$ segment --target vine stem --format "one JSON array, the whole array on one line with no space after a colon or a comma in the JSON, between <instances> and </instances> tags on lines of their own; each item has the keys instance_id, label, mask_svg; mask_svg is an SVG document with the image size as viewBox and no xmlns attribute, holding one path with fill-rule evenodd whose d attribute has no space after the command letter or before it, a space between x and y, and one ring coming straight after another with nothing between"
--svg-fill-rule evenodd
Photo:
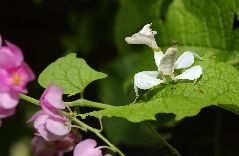
<instances>
[{"instance_id":1,"label":"vine stem","mask_svg":"<svg viewBox=\"0 0 239 156\"><path fill-rule=\"evenodd\" d=\"M19 93L19 97L24 100L29 102L35 105L39 106L39 101L38 100L33 98L21 93Z\"/></svg>"},{"instance_id":2,"label":"vine stem","mask_svg":"<svg viewBox=\"0 0 239 156\"><path fill-rule=\"evenodd\" d=\"M88 125L78 119L73 115L70 113L63 111L60 112L69 118L81 127L86 129L90 131L96 135L101 139L108 145L111 147L114 152L118 152L120 155L121 156L125 156L123 152L114 145L107 139L101 134L99 130ZM113 107L113 106L108 105L108 106L105 104L102 105L104 106L99 106L103 104L95 102L94 102L82 99L79 100L71 102L68 102L69 106L85 106L97 108L103 109ZM20 93L19 96L20 98L33 104L39 106L39 101L33 98L26 95ZM87 102L86 103L86 104L83 103Z\"/></svg>"},{"instance_id":3,"label":"vine stem","mask_svg":"<svg viewBox=\"0 0 239 156\"><path fill-rule=\"evenodd\" d=\"M75 101L69 102L65 102L66 105L70 107L80 106L81 107L89 107L101 109L113 108L116 106L112 106L110 105L97 102L91 101L84 99L80 99ZM38 100L35 99L24 94L20 93L19 94L20 98L33 104L38 105L39 105L39 104Z\"/></svg>"},{"instance_id":4,"label":"vine stem","mask_svg":"<svg viewBox=\"0 0 239 156\"><path fill-rule=\"evenodd\" d=\"M79 125L80 126L90 131L96 135L100 138L113 149L114 152L118 152L121 156L125 156L122 151L121 151L107 139L100 133L99 134L99 130L88 125L81 121L75 117L73 116L69 113L62 111L62 113L68 117L73 121Z\"/></svg>"},{"instance_id":5,"label":"vine stem","mask_svg":"<svg viewBox=\"0 0 239 156\"><path fill-rule=\"evenodd\" d=\"M170 151L174 154L178 156L182 156L177 150L176 148L175 148L166 141L156 130L149 122L145 122L146 126L150 129L158 140L165 146L170 149Z\"/></svg>"},{"instance_id":6,"label":"vine stem","mask_svg":"<svg viewBox=\"0 0 239 156\"><path fill-rule=\"evenodd\" d=\"M116 106L113 106L106 104L96 102L87 100L85 99L78 99L78 100L70 102L66 102L64 103L70 107L80 106L81 107L90 107L94 108L103 109L112 108Z\"/></svg>"}]
</instances>

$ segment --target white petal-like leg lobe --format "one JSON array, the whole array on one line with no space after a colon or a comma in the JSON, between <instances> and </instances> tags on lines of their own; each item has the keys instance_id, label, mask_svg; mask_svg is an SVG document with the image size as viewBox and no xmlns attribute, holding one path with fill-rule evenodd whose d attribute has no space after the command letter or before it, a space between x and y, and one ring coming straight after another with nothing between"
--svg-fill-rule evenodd
<instances>
[{"instance_id":1,"label":"white petal-like leg lobe","mask_svg":"<svg viewBox=\"0 0 239 156\"><path fill-rule=\"evenodd\" d=\"M134 80L134 84L137 88L142 89L148 89L153 87L159 84L164 82L163 80L157 79L157 77L159 73L158 71L142 71L144 72L140 72L136 74L135 73Z\"/></svg>"},{"instance_id":2,"label":"white petal-like leg lobe","mask_svg":"<svg viewBox=\"0 0 239 156\"><path fill-rule=\"evenodd\" d=\"M158 34L157 33L156 31L152 31L150 27L152 25L150 24L146 24L139 32L134 34L130 37L126 37L125 40L128 44L143 44L147 45L152 48L158 48L157 44L155 40L154 35Z\"/></svg>"},{"instance_id":3,"label":"white petal-like leg lobe","mask_svg":"<svg viewBox=\"0 0 239 156\"><path fill-rule=\"evenodd\" d=\"M192 52L188 51L187 51L183 53L177 60L174 66L176 70L177 69L187 68L190 67L194 62L194 56Z\"/></svg>"},{"instance_id":4,"label":"white petal-like leg lobe","mask_svg":"<svg viewBox=\"0 0 239 156\"><path fill-rule=\"evenodd\" d=\"M197 65L197 66L192 67L189 69L185 71L181 74L175 77L175 79L184 79L193 80L197 79L201 76L202 72L202 70L201 66Z\"/></svg>"},{"instance_id":5,"label":"white petal-like leg lobe","mask_svg":"<svg viewBox=\"0 0 239 156\"><path fill-rule=\"evenodd\" d=\"M157 52L154 52L154 55L155 63L159 70L159 66L163 56L163 52L161 51Z\"/></svg>"},{"instance_id":6,"label":"white petal-like leg lobe","mask_svg":"<svg viewBox=\"0 0 239 156\"><path fill-rule=\"evenodd\" d=\"M204 60L201 56L194 52L191 53L195 56L194 57L200 60Z\"/></svg>"}]
</instances>

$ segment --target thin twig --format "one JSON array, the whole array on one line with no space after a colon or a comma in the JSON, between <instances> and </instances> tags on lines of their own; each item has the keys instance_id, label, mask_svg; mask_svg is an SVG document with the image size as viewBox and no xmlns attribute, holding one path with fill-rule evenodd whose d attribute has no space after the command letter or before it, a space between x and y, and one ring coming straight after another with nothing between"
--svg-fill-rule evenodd
<instances>
[{"instance_id":1,"label":"thin twig","mask_svg":"<svg viewBox=\"0 0 239 156\"><path fill-rule=\"evenodd\" d=\"M145 122L146 126L150 129L155 136L160 142L161 143L165 146L170 149L171 152L172 150L172 153L178 156L182 156L181 155L177 150L176 148L175 148L166 141L155 129L149 122Z\"/></svg>"}]
</instances>

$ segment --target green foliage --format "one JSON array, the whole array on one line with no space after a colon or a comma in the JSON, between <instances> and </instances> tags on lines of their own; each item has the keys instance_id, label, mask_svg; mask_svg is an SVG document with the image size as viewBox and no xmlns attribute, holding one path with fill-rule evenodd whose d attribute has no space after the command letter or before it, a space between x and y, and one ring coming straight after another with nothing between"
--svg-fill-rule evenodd
<instances>
[{"instance_id":1,"label":"green foliage","mask_svg":"<svg viewBox=\"0 0 239 156\"><path fill-rule=\"evenodd\" d=\"M92 82L96 80L105 78L107 75L103 73L99 72L96 71L89 66L87 64L84 60L76 57L76 54L70 54L66 56L58 59L47 67L40 75L38 81L41 86L46 88L49 84L54 84L63 88L65 94L74 95L78 93L82 93L87 85Z\"/></svg>"},{"instance_id":2,"label":"green foliage","mask_svg":"<svg viewBox=\"0 0 239 156\"><path fill-rule=\"evenodd\" d=\"M201 53L209 50L215 53L223 60L232 57L228 53L232 54L231 55L239 52L238 35L238 30L233 30L233 22L236 11L236 9L239 5L238 1L230 0L213 0L209 1L205 0L200 1L194 0L175 0L170 6L168 11L165 17L165 21L158 20L159 34L158 38L160 42L158 43L164 46L169 44L172 39L178 41L180 46L185 46L186 49L190 49L194 50L199 53Z\"/></svg>"},{"instance_id":3,"label":"green foliage","mask_svg":"<svg viewBox=\"0 0 239 156\"><path fill-rule=\"evenodd\" d=\"M238 47L239 29L233 30L232 26L233 26L234 15L237 7L237 15L239 6L238 1L229 0L209 1L203 0L201 1L195 0L120 0L115 26L115 44L117 47L119 54L124 56L118 59L111 69L112 63L109 64L110 70L107 70L111 79L103 80L100 89L100 96L103 101L107 103L118 104L120 105L125 104L129 101L133 101L133 77L137 72L145 70L156 70L153 58L152 53L146 50L147 46L137 45L127 45L124 38L133 34L140 30L145 23L153 23L152 28L158 32L156 38L160 47L165 51L171 44L172 40L178 41L180 53L187 50L192 50L201 55L209 51L215 53L218 59L224 61L234 59L239 57L238 53L239 49ZM123 121L117 125L117 120L114 122L105 122L106 127L105 129L113 141L128 143L133 139L131 138L127 140L124 135L132 132L144 135L144 133L134 130L137 129L133 126L122 134L117 132L117 137L113 133L112 127L116 127L119 129L122 127L129 127L130 123L126 121L123 126ZM157 93L160 94L161 90L157 88L149 92L145 99L150 100L150 97ZM194 112L191 114L196 114L204 106L201 102L201 106L194 108ZM235 110L238 106L226 104L226 109ZM208 102L205 106L213 104ZM192 107L194 106L192 103L188 105ZM232 60L232 62L237 62L237 60ZM129 100L126 103L125 98ZM117 84L113 82L117 80ZM170 84L169 88L174 84ZM107 91L110 90L110 95ZM154 115L150 117L154 118ZM129 69L129 71L124 69Z\"/></svg>"},{"instance_id":4,"label":"green foliage","mask_svg":"<svg viewBox=\"0 0 239 156\"><path fill-rule=\"evenodd\" d=\"M145 102L138 103L125 106L121 106L117 108L112 108L104 110L92 112L84 115L85 116L89 115L97 117L102 116L112 117L113 116L126 118L130 121L135 122L140 122L146 120L155 120L155 115L158 113L171 113L175 114L177 121L185 117L192 116L196 115L202 108L212 105L218 105L226 109L232 109L231 105L235 106L234 112L238 113L239 103L239 97L237 96L239 92L239 75L238 71L234 68L224 63L219 63L213 60L207 60L199 63L203 69L203 73L201 78L195 83L187 81L172 82L169 84L160 85L147 93L144 98Z\"/></svg>"}]
</instances>

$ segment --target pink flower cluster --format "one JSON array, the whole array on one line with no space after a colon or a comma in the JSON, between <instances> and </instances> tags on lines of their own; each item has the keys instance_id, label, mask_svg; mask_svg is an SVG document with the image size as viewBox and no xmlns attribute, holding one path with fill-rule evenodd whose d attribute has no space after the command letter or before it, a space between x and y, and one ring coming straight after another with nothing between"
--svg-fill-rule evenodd
<instances>
[{"instance_id":1,"label":"pink flower cluster","mask_svg":"<svg viewBox=\"0 0 239 156\"><path fill-rule=\"evenodd\" d=\"M42 108L42 110L41 110L32 116L32 118L28 121L33 121L34 123L34 127L36 131L36 134L42 137L47 141L54 141L62 139L66 136L68 135L71 130L71 127L69 119L59 113L59 109L64 109L65 107L64 103L62 100L63 90L60 88L54 85L49 85L45 91L44 92L39 101L40 104Z\"/></svg>"},{"instance_id":2,"label":"pink flower cluster","mask_svg":"<svg viewBox=\"0 0 239 156\"><path fill-rule=\"evenodd\" d=\"M103 156L102 152L103 147L96 147L97 144L95 140L91 139L84 140L79 143L79 138L75 132L71 132L71 123L69 119L65 116L61 114L59 110L65 109L65 105L62 99L63 94L64 90L54 85L49 85L40 98L39 103L42 109L33 115L29 121L34 123L35 132L36 136L32 139L33 152L32 150L33 156L63 156L64 153L72 151L74 148L73 156ZM35 79L35 75L31 69L24 61L23 55L21 50L15 45L5 40L6 45L2 46L2 39L0 35L0 124L1 122L1 118L5 118L10 116L14 114L16 105L18 104L19 98L18 93L27 93L26 85L31 80ZM111 156L109 153L104 156Z\"/></svg>"},{"instance_id":3,"label":"pink flower cluster","mask_svg":"<svg viewBox=\"0 0 239 156\"><path fill-rule=\"evenodd\" d=\"M8 41L5 41L6 45L2 45L2 39L0 35L0 119L8 117L14 114L15 112L15 108L19 101L19 98L18 94L19 92L23 93L27 93L27 91L26 86L28 82L34 79L35 79L35 75L31 69L24 61L23 55L21 49Z\"/></svg>"},{"instance_id":4,"label":"pink flower cluster","mask_svg":"<svg viewBox=\"0 0 239 156\"><path fill-rule=\"evenodd\" d=\"M71 129L71 124L68 118L59 113L59 109L65 109L65 105L63 101L62 102L63 90L55 85L49 85L44 92L39 101L42 109L35 114L31 117L30 121L34 122L34 126L37 136L33 138L32 142L33 150L33 156L63 156L64 153L72 151L74 148L74 156L103 156L102 151L102 147L96 147L96 141L91 139L84 140L77 144L79 139L74 133L70 133ZM108 154L107 156L112 156Z\"/></svg>"}]
</instances>

